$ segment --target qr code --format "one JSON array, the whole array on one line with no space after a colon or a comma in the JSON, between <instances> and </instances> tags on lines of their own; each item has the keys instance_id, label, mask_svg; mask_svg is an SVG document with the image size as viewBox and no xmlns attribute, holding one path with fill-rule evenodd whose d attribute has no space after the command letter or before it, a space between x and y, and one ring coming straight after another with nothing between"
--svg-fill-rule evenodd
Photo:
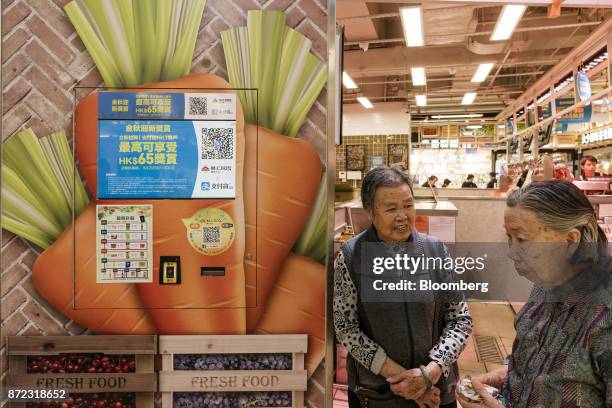
<instances>
[{"instance_id":1,"label":"qr code","mask_svg":"<svg viewBox=\"0 0 612 408\"><path fill-rule=\"evenodd\" d=\"M212 227L203 227L203 236L204 234L203 240L207 247L216 247L220 244L221 240L220 233L220 226L214 226Z\"/></svg>"},{"instance_id":2,"label":"qr code","mask_svg":"<svg viewBox=\"0 0 612 408\"><path fill-rule=\"evenodd\" d=\"M208 115L207 104L207 97L195 97L191 96L189 99L189 115Z\"/></svg>"},{"instance_id":3,"label":"qr code","mask_svg":"<svg viewBox=\"0 0 612 408\"><path fill-rule=\"evenodd\" d=\"M202 128L202 159L206 160L207 159L234 159L234 128Z\"/></svg>"}]
</instances>

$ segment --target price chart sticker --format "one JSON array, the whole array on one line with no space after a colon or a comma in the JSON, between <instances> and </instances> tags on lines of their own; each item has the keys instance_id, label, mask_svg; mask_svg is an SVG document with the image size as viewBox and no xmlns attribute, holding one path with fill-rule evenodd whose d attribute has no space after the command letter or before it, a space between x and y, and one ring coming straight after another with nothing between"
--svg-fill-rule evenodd
<instances>
[{"instance_id":1,"label":"price chart sticker","mask_svg":"<svg viewBox=\"0 0 612 408\"><path fill-rule=\"evenodd\" d=\"M135 283L152 282L153 257L152 248L152 205L96 205L96 211L97 215L96 232L97 283Z\"/></svg>"}]
</instances>

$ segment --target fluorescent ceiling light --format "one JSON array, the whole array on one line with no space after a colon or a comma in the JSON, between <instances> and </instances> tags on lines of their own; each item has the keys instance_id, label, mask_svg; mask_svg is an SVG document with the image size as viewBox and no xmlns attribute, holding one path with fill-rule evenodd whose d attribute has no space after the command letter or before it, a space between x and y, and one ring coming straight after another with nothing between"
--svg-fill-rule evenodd
<instances>
[{"instance_id":1,"label":"fluorescent ceiling light","mask_svg":"<svg viewBox=\"0 0 612 408\"><path fill-rule=\"evenodd\" d=\"M364 108L369 109L373 108L373 106L372 104L367 97L357 97L358 102L361 103L361 104Z\"/></svg>"},{"instance_id":2,"label":"fluorescent ceiling light","mask_svg":"<svg viewBox=\"0 0 612 408\"><path fill-rule=\"evenodd\" d=\"M426 85L426 81L425 68L423 67L413 67L412 69L411 67L412 84L416 86L422 86Z\"/></svg>"},{"instance_id":3,"label":"fluorescent ceiling light","mask_svg":"<svg viewBox=\"0 0 612 408\"><path fill-rule=\"evenodd\" d=\"M472 83L479 83L485 80L486 78L489 74L494 65L494 63L482 63L484 64L480 64L474 75L471 80Z\"/></svg>"},{"instance_id":4,"label":"fluorescent ceiling light","mask_svg":"<svg viewBox=\"0 0 612 408\"><path fill-rule=\"evenodd\" d=\"M400 14L407 46L409 47L422 46L424 45L423 27L422 20L422 8L420 7L410 7L400 8Z\"/></svg>"},{"instance_id":5,"label":"fluorescent ceiling light","mask_svg":"<svg viewBox=\"0 0 612 408\"><path fill-rule=\"evenodd\" d=\"M358 87L349 75L345 72L343 72L343 74L342 81L344 86L348 89L354 89L358 88Z\"/></svg>"},{"instance_id":6,"label":"fluorescent ceiling light","mask_svg":"<svg viewBox=\"0 0 612 408\"><path fill-rule=\"evenodd\" d=\"M505 5L498 19L490 39L492 41L505 40L509 39L514 31L525 11L528 6L522 5Z\"/></svg>"},{"instance_id":7,"label":"fluorescent ceiling light","mask_svg":"<svg viewBox=\"0 0 612 408\"><path fill-rule=\"evenodd\" d=\"M416 96L416 100L417 106L426 106L427 103L425 94L419 94L417 95Z\"/></svg>"},{"instance_id":8,"label":"fluorescent ceiling light","mask_svg":"<svg viewBox=\"0 0 612 408\"><path fill-rule=\"evenodd\" d=\"M463 105L468 105L473 103L476 97L476 93L474 92L467 92L469 93L465 93L463 99L461 103Z\"/></svg>"},{"instance_id":9,"label":"fluorescent ceiling light","mask_svg":"<svg viewBox=\"0 0 612 408\"><path fill-rule=\"evenodd\" d=\"M459 118L478 118L483 116L483 114L457 114L455 115L438 115L432 116L432 118L437 119Z\"/></svg>"},{"instance_id":10,"label":"fluorescent ceiling light","mask_svg":"<svg viewBox=\"0 0 612 408\"><path fill-rule=\"evenodd\" d=\"M471 126L466 126L467 129L480 129L483 127L480 125L469 125Z\"/></svg>"}]
</instances>

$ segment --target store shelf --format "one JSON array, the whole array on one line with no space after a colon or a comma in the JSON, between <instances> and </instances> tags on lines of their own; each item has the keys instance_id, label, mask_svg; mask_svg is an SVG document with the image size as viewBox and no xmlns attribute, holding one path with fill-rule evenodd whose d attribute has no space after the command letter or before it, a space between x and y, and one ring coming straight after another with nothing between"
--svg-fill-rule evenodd
<instances>
[{"instance_id":1,"label":"store shelf","mask_svg":"<svg viewBox=\"0 0 612 408\"><path fill-rule=\"evenodd\" d=\"M591 204L595 205L602 204L612 204L612 195L589 195L587 197L591 203Z\"/></svg>"}]
</instances>

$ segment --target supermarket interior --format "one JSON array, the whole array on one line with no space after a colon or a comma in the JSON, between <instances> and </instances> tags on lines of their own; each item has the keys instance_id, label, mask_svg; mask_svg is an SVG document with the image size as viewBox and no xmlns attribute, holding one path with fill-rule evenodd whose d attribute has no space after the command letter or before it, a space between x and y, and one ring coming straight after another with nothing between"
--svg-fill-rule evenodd
<instances>
[{"instance_id":1,"label":"supermarket interior","mask_svg":"<svg viewBox=\"0 0 612 408\"><path fill-rule=\"evenodd\" d=\"M0 155L0 408L331 408L612 408L612 64L612 0L2 0L2 122Z\"/></svg>"},{"instance_id":2,"label":"supermarket interior","mask_svg":"<svg viewBox=\"0 0 612 408\"><path fill-rule=\"evenodd\" d=\"M608 52L612 45L612 7L605 8L602 2L566 1L518 1L514 2L458 1L431 2L341 1L337 2L337 28L342 37L342 133L336 147L335 220L335 252L342 244L368 228L370 220L361 200L360 189L363 178L373 168L385 166L398 168L413 180L417 230L435 236L447 243L503 243L507 241L504 225L504 212L508 192L534 181L560 179L574 183L584 193L595 208L600 226L612 243L612 101L610 97L611 72ZM514 318L524 303L508 299L485 303L467 298L475 329L458 362L460 374L481 374L499 367L511 351L515 333ZM347 407L346 349L337 342L336 349L334 391L334 407ZM532 285L518 274L513 282L528 295Z\"/></svg>"}]
</instances>

